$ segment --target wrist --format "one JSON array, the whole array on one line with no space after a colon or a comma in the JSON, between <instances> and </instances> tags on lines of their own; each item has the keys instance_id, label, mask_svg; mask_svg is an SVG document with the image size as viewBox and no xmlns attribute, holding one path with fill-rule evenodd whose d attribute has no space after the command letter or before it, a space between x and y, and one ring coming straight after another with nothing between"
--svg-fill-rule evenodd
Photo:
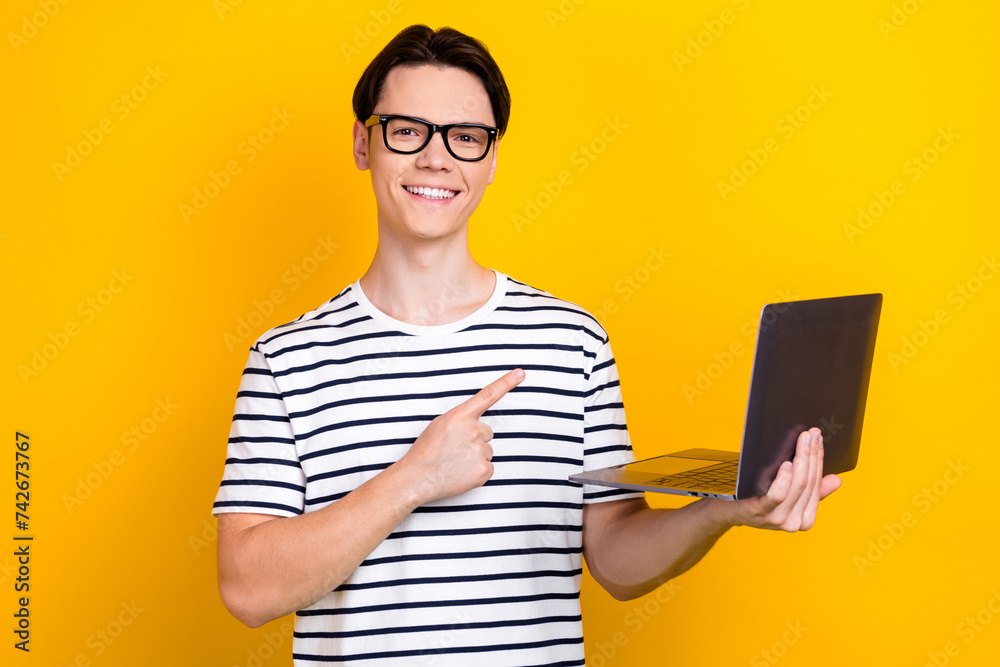
<instances>
[{"instance_id":1,"label":"wrist","mask_svg":"<svg viewBox=\"0 0 1000 667\"><path fill-rule=\"evenodd\" d=\"M705 498L698 502L703 504L710 530L714 534L720 536L732 528L743 525L738 508L738 501L730 501L711 498Z\"/></svg>"},{"instance_id":2,"label":"wrist","mask_svg":"<svg viewBox=\"0 0 1000 667\"><path fill-rule=\"evenodd\" d=\"M393 488L398 489L398 496L409 512L433 499L431 495L433 485L425 473L424 475L405 455L403 457L384 470L381 476L385 476L385 481L391 484Z\"/></svg>"}]
</instances>

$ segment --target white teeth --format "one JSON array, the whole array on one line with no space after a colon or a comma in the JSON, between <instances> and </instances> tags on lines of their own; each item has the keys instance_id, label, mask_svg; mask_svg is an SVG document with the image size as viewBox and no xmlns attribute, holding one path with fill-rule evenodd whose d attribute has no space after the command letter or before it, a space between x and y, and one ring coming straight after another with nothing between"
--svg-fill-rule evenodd
<instances>
[{"instance_id":1,"label":"white teeth","mask_svg":"<svg viewBox=\"0 0 1000 667\"><path fill-rule=\"evenodd\" d=\"M455 196L458 192L445 189L408 186L404 186L405 189L410 192L430 199L449 199Z\"/></svg>"}]
</instances>

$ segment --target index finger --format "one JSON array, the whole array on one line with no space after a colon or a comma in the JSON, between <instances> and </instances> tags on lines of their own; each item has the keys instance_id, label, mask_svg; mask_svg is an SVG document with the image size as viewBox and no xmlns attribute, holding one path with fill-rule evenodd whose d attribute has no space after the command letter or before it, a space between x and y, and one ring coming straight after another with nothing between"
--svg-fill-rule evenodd
<instances>
[{"instance_id":1,"label":"index finger","mask_svg":"<svg viewBox=\"0 0 1000 667\"><path fill-rule=\"evenodd\" d=\"M478 418L525 378L525 372L519 368L511 371L482 389L460 406L471 416Z\"/></svg>"}]
</instances>

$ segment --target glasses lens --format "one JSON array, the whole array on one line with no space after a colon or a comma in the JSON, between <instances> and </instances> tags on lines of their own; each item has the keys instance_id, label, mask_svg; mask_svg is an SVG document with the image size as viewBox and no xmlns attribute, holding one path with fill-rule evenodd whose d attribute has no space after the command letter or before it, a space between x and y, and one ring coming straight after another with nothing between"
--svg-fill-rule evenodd
<instances>
[{"instance_id":1,"label":"glasses lens","mask_svg":"<svg viewBox=\"0 0 1000 667\"><path fill-rule=\"evenodd\" d=\"M489 133L483 128L472 126L458 126L450 129L448 133L448 143L454 153L462 158L471 159L479 159L486 154L489 143Z\"/></svg>"},{"instance_id":2,"label":"glasses lens","mask_svg":"<svg viewBox=\"0 0 1000 667\"><path fill-rule=\"evenodd\" d=\"M389 120L386 126L386 136L387 145L392 149L406 152L415 151L421 147L425 141L430 129L427 125L418 121L402 118L395 118Z\"/></svg>"}]
</instances>

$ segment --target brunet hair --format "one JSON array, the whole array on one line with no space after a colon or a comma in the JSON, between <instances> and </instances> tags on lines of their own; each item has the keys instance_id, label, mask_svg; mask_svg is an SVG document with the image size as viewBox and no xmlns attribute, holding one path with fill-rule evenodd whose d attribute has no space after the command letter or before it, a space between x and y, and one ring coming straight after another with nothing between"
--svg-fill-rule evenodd
<instances>
[{"instance_id":1,"label":"brunet hair","mask_svg":"<svg viewBox=\"0 0 1000 667\"><path fill-rule=\"evenodd\" d=\"M356 118L364 123L371 116L382 92L385 79L391 70L397 66L416 67L424 65L459 68L477 76L482 82L490 100L499 135L503 136L509 119L511 102L510 95L501 71L483 43L450 27L443 27L435 31L424 24L410 25L397 34L370 63L359 80L353 95L353 107Z\"/></svg>"}]
</instances>

